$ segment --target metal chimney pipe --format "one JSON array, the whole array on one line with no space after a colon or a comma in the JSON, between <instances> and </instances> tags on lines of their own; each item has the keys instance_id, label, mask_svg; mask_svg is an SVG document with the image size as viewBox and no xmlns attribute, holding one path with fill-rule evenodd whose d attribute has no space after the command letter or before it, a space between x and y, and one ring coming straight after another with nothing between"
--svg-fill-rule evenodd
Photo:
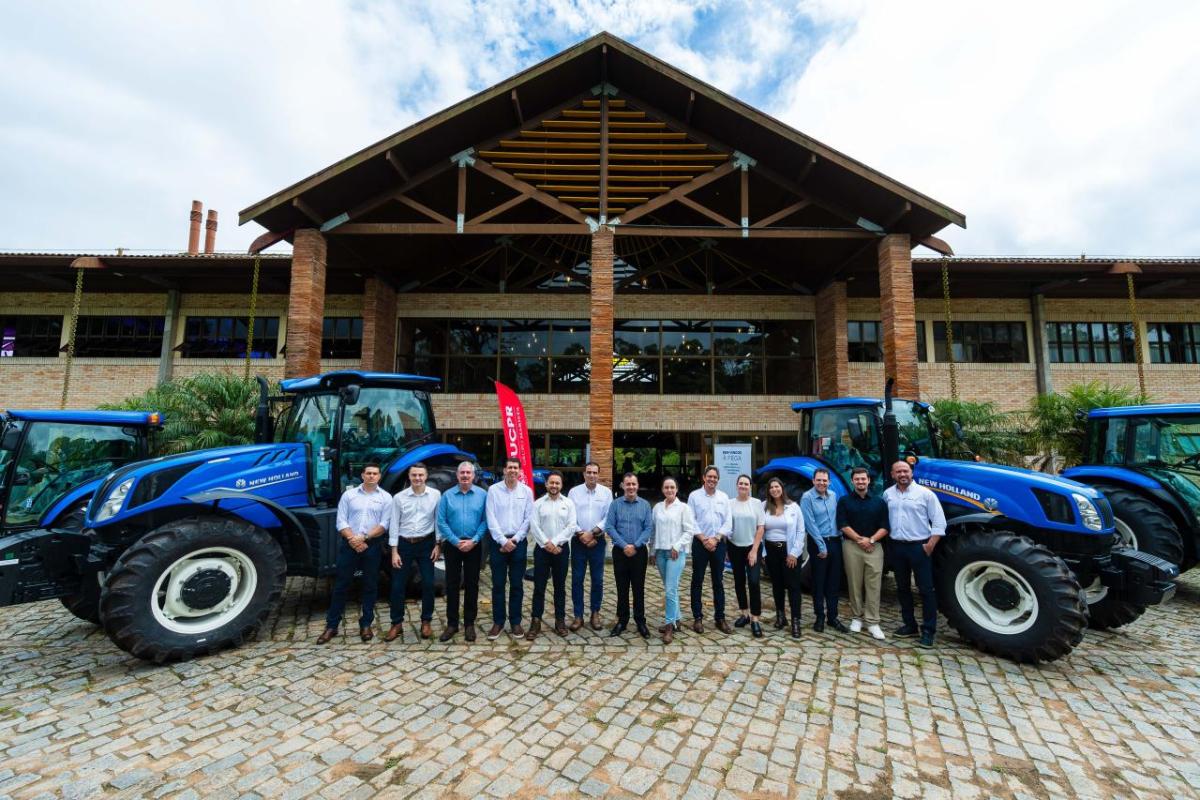
<instances>
[{"instance_id":1,"label":"metal chimney pipe","mask_svg":"<svg viewBox=\"0 0 1200 800\"><path fill-rule=\"evenodd\" d=\"M203 207L201 202L197 200L193 200L190 215L190 222L187 254L192 255L199 253L200 228L201 224Z\"/></svg>"},{"instance_id":2,"label":"metal chimney pipe","mask_svg":"<svg viewBox=\"0 0 1200 800\"><path fill-rule=\"evenodd\" d=\"M204 253L209 254L213 253L215 248L217 228L218 226L218 212L210 209L207 213Z\"/></svg>"}]
</instances>

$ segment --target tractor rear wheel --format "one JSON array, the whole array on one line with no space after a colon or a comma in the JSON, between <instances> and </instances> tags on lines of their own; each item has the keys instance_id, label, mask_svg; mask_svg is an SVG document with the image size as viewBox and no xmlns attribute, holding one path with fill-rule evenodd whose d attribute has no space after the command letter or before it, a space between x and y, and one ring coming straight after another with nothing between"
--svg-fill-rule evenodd
<instances>
[{"instance_id":1,"label":"tractor rear wheel","mask_svg":"<svg viewBox=\"0 0 1200 800\"><path fill-rule=\"evenodd\" d=\"M1141 495L1125 489L1112 488L1103 490L1113 509L1118 538L1121 546L1133 548L1156 556L1184 568L1185 552L1182 535L1173 519L1157 504Z\"/></svg>"},{"instance_id":2,"label":"tractor rear wheel","mask_svg":"<svg viewBox=\"0 0 1200 800\"><path fill-rule=\"evenodd\" d=\"M62 605L72 614L80 620L98 625L101 623L99 603L103 577L102 573L91 573L83 579L78 592L59 598ZM73 509L59 520L53 527L77 532L82 531L85 517L86 505L84 504Z\"/></svg>"},{"instance_id":3,"label":"tractor rear wheel","mask_svg":"<svg viewBox=\"0 0 1200 800\"><path fill-rule=\"evenodd\" d=\"M950 534L935 551L935 580L939 607L957 633L981 651L1023 662L1051 661L1069 654L1080 642L1089 617L1083 591L1065 563L1046 548L1008 530L990 530L985 532Z\"/></svg>"},{"instance_id":4,"label":"tractor rear wheel","mask_svg":"<svg viewBox=\"0 0 1200 800\"><path fill-rule=\"evenodd\" d=\"M141 658L158 662L185 660L239 644L254 636L281 595L284 586L285 560L279 544L264 530L239 519L207 516L186 518L164 524L142 536L122 554L106 579L99 603L105 631L119 648Z\"/></svg>"}]
</instances>

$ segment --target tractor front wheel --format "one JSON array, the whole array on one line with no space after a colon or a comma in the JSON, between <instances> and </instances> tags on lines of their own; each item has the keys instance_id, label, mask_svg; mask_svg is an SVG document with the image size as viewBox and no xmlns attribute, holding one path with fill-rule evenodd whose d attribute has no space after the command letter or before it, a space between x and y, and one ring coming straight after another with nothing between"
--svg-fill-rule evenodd
<instances>
[{"instance_id":1,"label":"tractor front wheel","mask_svg":"<svg viewBox=\"0 0 1200 800\"><path fill-rule=\"evenodd\" d=\"M62 605L72 614L80 620L97 625L101 624L100 611L100 596L103 580L103 573L90 573L82 579L78 592L59 598ZM62 517L54 527L78 532L83 530L86 505L80 505Z\"/></svg>"},{"instance_id":2,"label":"tractor front wheel","mask_svg":"<svg viewBox=\"0 0 1200 800\"><path fill-rule=\"evenodd\" d=\"M156 662L181 661L239 644L255 635L280 597L284 586L285 560L280 546L266 531L237 519L203 516L171 521L143 535L122 554L105 581L99 605L105 631L118 647L138 657Z\"/></svg>"},{"instance_id":3,"label":"tractor front wheel","mask_svg":"<svg viewBox=\"0 0 1200 800\"><path fill-rule=\"evenodd\" d=\"M935 578L939 606L953 628L966 640L982 651L1022 662L1052 661L1068 654L1081 642L1089 616L1083 590L1065 563L1046 548L1006 529L976 533L950 534L936 551Z\"/></svg>"}]
</instances>

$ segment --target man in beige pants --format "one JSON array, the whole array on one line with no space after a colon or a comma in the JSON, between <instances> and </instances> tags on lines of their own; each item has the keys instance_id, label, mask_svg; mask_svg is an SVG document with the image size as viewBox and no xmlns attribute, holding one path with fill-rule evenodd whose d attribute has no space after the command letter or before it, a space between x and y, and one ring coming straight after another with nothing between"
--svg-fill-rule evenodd
<instances>
[{"instance_id":1,"label":"man in beige pants","mask_svg":"<svg viewBox=\"0 0 1200 800\"><path fill-rule=\"evenodd\" d=\"M837 526L843 535L843 552L852 616L850 627L852 633L861 632L865 620L868 633L878 641L885 638L880 626L879 608L884 559L883 547L878 542L888 535L890 525L888 507L881 497L869 495L870 477L866 468L858 467L852 471L851 481L855 491L840 498L837 507Z\"/></svg>"}]
</instances>

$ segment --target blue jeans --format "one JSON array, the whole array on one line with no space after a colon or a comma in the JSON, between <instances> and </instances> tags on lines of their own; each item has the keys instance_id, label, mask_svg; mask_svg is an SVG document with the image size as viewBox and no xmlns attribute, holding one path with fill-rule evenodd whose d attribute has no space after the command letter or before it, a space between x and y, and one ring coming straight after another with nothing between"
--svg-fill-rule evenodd
<instances>
[{"instance_id":1,"label":"blue jeans","mask_svg":"<svg viewBox=\"0 0 1200 800\"><path fill-rule=\"evenodd\" d=\"M664 620L667 625L680 621L679 590L680 578L686 562L686 551L679 551L676 559L671 559L669 550L655 550L657 568L665 586L665 609Z\"/></svg>"},{"instance_id":2,"label":"blue jeans","mask_svg":"<svg viewBox=\"0 0 1200 800\"><path fill-rule=\"evenodd\" d=\"M819 550L812 538L808 537L807 545L810 557L814 614L816 622L826 618L830 623L838 620L838 608L842 579L844 572L842 536L824 537L827 550L826 558L817 557Z\"/></svg>"},{"instance_id":3,"label":"blue jeans","mask_svg":"<svg viewBox=\"0 0 1200 800\"><path fill-rule=\"evenodd\" d=\"M395 625L403 622L405 613L406 588L414 570L418 570L421 578L422 600L420 620L424 622L432 621L434 606L434 565L431 555L436 540L432 533L420 539L412 540L402 537L398 539L397 547L402 563L401 568L392 568L390 590L390 611L391 623Z\"/></svg>"},{"instance_id":4,"label":"blue jeans","mask_svg":"<svg viewBox=\"0 0 1200 800\"><path fill-rule=\"evenodd\" d=\"M336 576L331 601L326 620L326 627L335 630L340 626L345 610L347 594L356 572L362 570L360 628L370 627L374 620L374 607L377 599L381 553L381 538L368 540L367 547L362 553L355 552L346 539L341 537L336 558Z\"/></svg>"},{"instance_id":5,"label":"blue jeans","mask_svg":"<svg viewBox=\"0 0 1200 800\"><path fill-rule=\"evenodd\" d=\"M932 635L936 632L937 612L937 604L932 572L932 559L923 550L924 542L908 542L888 539L887 553L894 571L897 588L897 597L905 625L916 627L915 610L911 582L915 578L921 596L923 616L921 628L922 632Z\"/></svg>"},{"instance_id":6,"label":"blue jeans","mask_svg":"<svg viewBox=\"0 0 1200 800\"><path fill-rule=\"evenodd\" d=\"M534 547L534 592L531 611L531 619L541 619L544 613L546 585L552 576L553 582L553 600L555 621L565 620L565 583L570 560L570 543L565 543L559 554L553 555L541 547Z\"/></svg>"},{"instance_id":7,"label":"blue jeans","mask_svg":"<svg viewBox=\"0 0 1200 800\"><path fill-rule=\"evenodd\" d=\"M593 547L588 547L582 544L577 537L573 540L571 548L571 588L574 617L582 618L584 614L584 583L585 571L590 570L591 575L589 605L590 611L595 614L601 610L603 594L605 559L607 539L601 536Z\"/></svg>"},{"instance_id":8,"label":"blue jeans","mask_svg":"<svg viewBox=\"0 0 1200 800\"><path fill-rule=\"evenodd\" d=\"M725 619L725 598L723 580L723 574L726 561L727 542L725 537L719 537L717 547L711 552L703 546L699 538L693 537L692 544L693 570L690 587L692 613L695 620L703 620L702 592L706 568L711 566L714 615L714 621L719 622Z\"/></svg>"},{"instance_id":9,"label":"blue jeans","mask_svg":"<svg viewBox=\"0 0 1200 800\"><path fill-rule=\"evenodd\" d=\"M490 543L489 562L492 575L492 592L493 620L496 625L503 627L507 623L514 626L522 623L523 583L527 553L527 540L521 540L510 553L502 552L498 543L487 534ZM505 594L506 582L508 586L507 621L506 616Z\"/></svg>"}]
</instances>

